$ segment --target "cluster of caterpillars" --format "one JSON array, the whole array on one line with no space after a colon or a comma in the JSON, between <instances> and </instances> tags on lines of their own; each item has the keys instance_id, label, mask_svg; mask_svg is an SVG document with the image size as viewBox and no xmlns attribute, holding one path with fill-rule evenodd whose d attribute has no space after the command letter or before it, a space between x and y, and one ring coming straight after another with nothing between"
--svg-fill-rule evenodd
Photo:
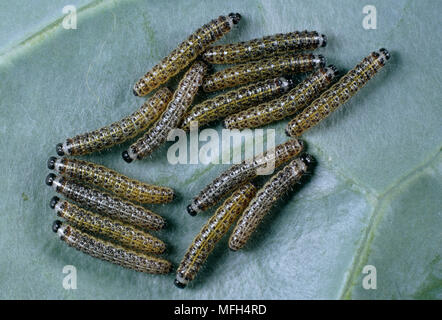
<instances>
[{"instance_id":1,"label":"cluster of caterpillars","mask_svg":"<svg viewBox=\"0 0 442 320\"><path fill-rule=\"evenodd\" d=\"M171 263L153 254L163 254L166 244L145 230L157 231L165 227L166 221L160 216L142 205L170 203L174 198L174 191L167 187L152 185L135 180L103 166L82 160L64 157L83 155L102 150L138 137L121 155L127 163L148 157L165 142L169 133L174 129L193 130L194 124L206 126L220 120L227 129L256 128L294 116L286 127L287 141L263 153L232 166L207 185L187 206L187 212L193 216L221 203L190 245L176 272L175 285L182 288L192 281L217 243L233 226L228 245L235 252L245 246L263 219L280 199L307 175L311 173L315 159L304 151L304 144L298 137L317 124L346 102L384 66L390 55L385 48L371 53L338 80L338 69L333 65L327 65L324 55L309 52L327 45L327 37L315 31L290 32L232 44L212 45L231 30L241 21L241 14L231 13L208 22L193 33L166 57L148 71L133 87L133 93L140 97L153 92L140 108L128 116L105 127L69 138L55 147L60 158L51 157L48 162L49 169L57 171L58 176L51 172L45 181L68 200L52 197L49 205L64 222L56 220L52 229L69 245L91 255L138 271L150 273L169 273L172 269ZM256 179L261 169L270 164L279 169L259 188ZM200 88L206 92L223 91L204 101L192 106L193 101ZM175 91L163 85L182 71L185 71ZM218 72L211 72L210 64L230 64ZM301 82L293 76L301 73L309 73Z\"/></svg>"}]
</instances>

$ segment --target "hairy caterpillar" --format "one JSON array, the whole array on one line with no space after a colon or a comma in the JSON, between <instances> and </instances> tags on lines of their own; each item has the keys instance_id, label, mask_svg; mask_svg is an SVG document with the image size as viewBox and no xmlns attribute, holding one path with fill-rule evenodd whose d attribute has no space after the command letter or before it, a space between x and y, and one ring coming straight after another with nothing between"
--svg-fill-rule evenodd
<instances>
[{"instance_id":1,"label":"hairy caterpillar","mask_svg":"<svg viewBox=\"0 0 442 320\"><path fill-rule=\"evenodd\" d=\"M76 179L105 189L123 198L142 203L167 203L172 201L174 197L174 192L171 188L152 185L132 179L104 166L82 160L74 159L50 157L48 161L48 168L56 171L60 174L68 178Z\"/></svg>"},{"instance_id":2,"label":"hairy caterpillar","mask_svg":"<svg viewBox=\"0 0 442 320\"><path fill-rule=\"evenodd\" d=\"M139 139L126 150L122 154L123 159L129 163L136 159L141 159L152 153L157 148L167 140L167 136L170 131L177 128L185 112L192 102L202 82L203 77L207 71L207 65L200 61L196 61L185 74L180 82L179 81L178 87L174 93L172 99L166 109L161 116L148 131L144 136Z\"/></svg>"},{"instance_id":3,"label":"hairy caterpillar","mask_svg":"<svg viewBox=\"0 0 442 320\"><path fill-rule=\"evenodd\" d=\"M239 13L230 13L227 17L221 16L198 29L192 34L158 64L145 74L134 86L133 93L137 96L144 96L154 89L165 83L171 78L176 75L193 61L201 53L211 44L230 31L235 24L239 23L241 16Z\"/></svg>"},{"instance_id":4,"label":"hairy caterpillar","mask_svg":"<svg viewBox=\"0 0 442 320\"><path fill-rule=\"evenodd\" d=\"M204 78L203 85L204 92L212 92L248 83L280 76L286 74L301 73L310 71L318 67L324 67L325 63L325 59L322 55L304 54L299 54L295 55L287 55L279 57L274 57L233 66L217 72Z\"/></svg>"},{"instance_id":5,"label":"hairy caterpillar","mask_svg":"<svg viewBox=\"0 0 442 320\"><path fill-rule=\"evenodd\" d=\"M351 70L345 75L335 84L331 87L287 124L286 131L286 135L293 137L302 135L307 130L314 126L328 116L340 106L346 102L361 88L383 67L390 56L387 50L382 48L377 52L373 52L359 63L355 68Z\"/></svg>"},{"instance_id":6,"label":"hairy caterpillar","mask_svg":"<svg viewBox=\"0 0 442 320\"><path fill-rule=\"evenodd\" d=\"M57 154L61 156L66 155L84 155L108 148L121 143L142 133L151 124L158 118L165 109L172 96L171 91L166 87L160 89L151 97L136 111L130 115L120 120L102 128L66 139L63 143L57 144L56 149Z\"/></svg>"},{"instance_id":7,"label":"hairy caterpillar","mask_svg":"<svg viewBox=\"0 0 442 320\"><path fill-rule=\"evenodd\" d=\"M314 161L313 157L307 154L305 154L298 158L292 161L277 173L257 192L255 197L250 202L248 206L244 211L237 223L229 239L229 248L235 251L241 249L247 242L251 235L256 229L262 220L272 207L282 195L289 191L294 184L300 181L301 177L308 171Z\"/></svg>"},{"instance_id":8,"label":"hairy caterpillar","mask_svg":"<svg viewBox=\"0 0 442 320\"><path fill-rule=\"evenodd\" d=\"M213 46L204 52L202 56L205 61L214 64L233 64L246 62L288 53L298 51L309 50L313 50L317 48L326 46L327 40L326 35L319 35L317 31L310 32L305 30L301 32L297 31L283 34L277 34L247 41L237 43Z\"/></svg>"},{"instance_id":9,"label":"hairy caterpillar","mask_svg":"<svg viewBox=\"0 0 442 320\"><path fill-rule=\"evenodd\" d=\"M206 100L192 108L185 116L181 126L182 130L189 130L191 121L198 121L198 126L203 126L211 122L224 117L230 114L243 110L244 108L276 97L293 87L293 81L280 77L251 84L219 95L211 99Z\"/></svg>"},{"instance_id":10,"label":"hairy caterpillar","mask_svg":"<svg viewBox=\"0 0 442 320\"><path fill-rule=\"evenodd\" d=\"M189 281L193 280L201 267L217 243L225 234L247 206L249 202L255 194L256 189L250 182L238 188L216 211L214 214L202 228L186 252L182 261L178 268L175 281L174 282L177 287L184 288Z\"/></svg>"},{"instance_id":11,"label":"hairy caterpillar","mask_svg":"<svg viewBox=\"0 0 442 320\"><path fill-rule=\"evenodd\" d=\"M146 228L156 230L162 229L166 225L166 221L159 215L143 207L124 200L116 196L113 196L106 192L87 187L51 173L46 178L46 184L53 187L55 191L76 202L96 212L142 228Z\"/></svg>"},{"instance_id":12,"label":"hairy caterpillar","mask_svg":"<svg viewBox=\"0 0 442 320\"><path fill-rule=\"evenodd\" d=\"M224 119L224 127L231 129L235 129L254 128L268 124L272 122L280 120L301 110L315 98L325 89L329 86L335 77L337 69L332 65L325 68L321 68L312 75L300 83L288 93L278 98L261 104L231 115Z\"/></svg>"},{"instance_id":13,"label":"hairy caterpillar","mask_svg":"<svg viewBox=\"0 0 442 320\"><path fill-rule=\"evenodd\" d=\"M192 200L191 204L187 206L188 213L193 216L202 211L216 204L220 199L228 194L239 186L249 181L257 176L260 169L264 168L270 163L274 164L274 167L278 167L283 163L294 157L302 151L303 147L303 142L297 139L293 139L279 145L274 149L270 150L258 155L252 159L245 160L239 164L234 165L229 169L225 171L208 185Z\"/></svg>"},{"instance_id":14,"label":"hairy caterpillar","mask_svg":"<svg viewBox=\"0 0 442 320\"><path fill-rule=\"evenodd\" d=\"M107 241L105 241L83 232L73 226L68 224L63 224L61 221L57 220L53 222L52 230L59 235L60 239L65 242L70 246L76 249L92 256L118 265L127 268L142 272L156 274L166 274L170 272L172 267L171 263L168 261L158 257L150 256L127 249Z\"/></svg>"},{"instance_id":15,"label":"hairy caterpillar","mask_svg":"<svg viewBox=\"0 0 442 320\"><path fill-rule=\"evenodd\" d=\"M104 217L81 208L76 205L65 200L61 200L55 195L50 202L50 207L55 210L58 216L63 218L71 224L83 231L90 232L106 237L120 244L125 247L135 250L159 254L163 253L167 246L159 239L143 231L120 221Z\"/></svg>"}]
</instances>

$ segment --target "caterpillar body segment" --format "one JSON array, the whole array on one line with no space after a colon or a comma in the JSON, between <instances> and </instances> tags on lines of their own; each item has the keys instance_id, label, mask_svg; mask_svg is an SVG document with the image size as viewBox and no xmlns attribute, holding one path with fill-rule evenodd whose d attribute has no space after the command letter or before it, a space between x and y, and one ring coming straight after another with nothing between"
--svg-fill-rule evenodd
<instances>
[{"instance_id":1,"label":"caterpillar body segment","mask_svg":"<svg viewBox=\"0 0 442 320\"><path fill-rule=\"evenodd\" d=\"M200 127L224 117L228 116L230 114L238 112L249 106L277 97L293 87L293 81L282 77L273 79L266 80L251 84L219 95L211 99L209 99L193 107L185 116L181 126L182 130L189 130L191 121L197 121Z\"/></svg>"},{"instance_id":2,"label":"caterpillar body segment","mask_svg":"<svg viewBox=\"0 0 442 320\"><path fill-rule=\"evenodd\" d=\"M151 203L155 204L171 202L174 198L174 192L171 188L147 184L130 178L104 166L90 162L82 160L67 158L61 158L51 157L48 161L48 168L54 170L63 176L97 186L107 190L125 199L142 203Z\"/></svg>"},{"instance_id":3,"label":"caterpillar body segment","mask_svg":"<svg viewBox=\"0 0 442 320\"><path fill-rule=\"evenodd\" d=\"M177 271L175 285L180 288L184 288L189 281L193 280L211 252L214 248L219 240L224 236L246 207L255 194L256 188L250 183L241 186L218 208L214 214L202 228L189 247L185 254Z\"/></svg>"},{"instance_id":4,"label":"caterpillar body segment","mask_svg":"<svg viewBox=\"0 0 442 320\"><path fill-rule=\"evenodd\" d=\"M187 210L190 215L195 215L200 212L205 210L214 205L222 198L229 194L239 186L251 180L257 176L259 172L270 165L274 168L278 167L285 162L299 154L303 148L303 143L301 140L293 139L275 147L275 148L258 155L252 159L248 159L238 164L234 165L225 171L202 190L192 201L188 206Z\"/></svg>"},{"instance_id":5,"label":"caterpillar body segment","mask_svg":"<svg viewBox=\"0 0 442 320\"><path fill-rule=\"evenodd\" d=\"M211 92L233 87L252 82L281 76L288 74L302 73L314 70L316 68L325 66L325 59L322 55L304 54L296 54L294 55L286 55L278 57L274 57L237 65L225 69L217 72L206 77L203 82L203 90L206 92Z\"/></svg>"},{"instance_id":6,"label":"caterpillar body segment","mask_svg":"<svg viewBox=\"0 0 442 320\"><path fill-rule=\"evenodd\" d=\"M160 116L165 109L172 96L172 92L165 87L160 89L151 97L136 111L130 115L120 120L102 128L89 132L78 135L72 138L68 138L62 143L57 144L56 149L57 154L61 156L68 155L75 156L88 154L108 148L121 143L140 134Z\"/></svg>"},{"instance_id":7,"label":"caterpillar body segment","mask_svg":"<svg viewBox=\"0 0 442 320\"><path fill-rule=\"evenodd\" d=\"M106 192L77 183L51 173L46 178L46 184L50 186L57 192L83 206L100 214L111 217L136 226L153 230L159 230L165 227L166 221L159 215L143 207L122 199L116 196L113 196Z\"/></svg>"},{"instance_id":8,"label":"caterpillar body segment","mask_svg":"<svg viewBox=\"0 0 442 320\"><path fill-rule=\"evenodd\" d=\"M149 71L134 85L133 92L136 96L144 96L154 89L165 83L171 78L176 75L196 59L199 54L200 54L213 43L230 31L235 24L240 23L241 15L237 13L231 13L227 16L221 16L204 25L193 33L183 42L159 63Z\"/></svg>"},{"instance_id":9,"label":"caterpillar body segment","mask_svg":"<svg viewBox=\"0 0 442 320\"><path fill-rule=\"evenodd\" d=\"M236 64L284 54L307 50L313 50L321 47L325 47L327 43L327 39L325 35L320 35L315 31L298 31L282 34L281 33L253 40L230 44L212 46L204 52L202 56L205 61L212 64Z\"/></svg>"},{"instance_id":10,"label":"caterpillar body segment","mask_svg":"<svg viewBox=\"0 0 442 320\"><path fill-rule=\"evenodd\" d=\"M250 202L239 219L229 239L229 248L234 251L241 249L247 242L262 220L276 202L280 199L283 194L287 193L294 184L300 181L301 177L307 172L314 161L312 156L305 154L298 158L292 161L277 173L257 192L255 197Z\"/></svg>"},{"instance_id":11,"label":"caterpillar body segment","mask_svg":"<svg viewBox=\"0 0 442 320\"><path fill-rule=\"evenodd\" d=\"M191 104L202 82L203 78L207 71L207 65L201 61L195 61L185 74L179 84L169 104L166 109L160 117L147 132L147 133L130 146L128 150L123 152L122 156L125 161L129 163L137 159L141 159L149 155L167 140L168 133L172 130L178 127L186 111Z\"/></svg>"},{"instance_id":12,"label":"caterpillar body segment","mask_svg":"<svg viewBox=\"0 0 442 320\"><path fill-rule=\"evenodd\" d=\"M223 123L225 128L233 129L256 128L280 120L301 110L306 106L324 90L330 85L336 76L337 70L334 66L329 66L325 68L321 68L312 75L300 83L290 91L282 96L273 100L261 104L231 115L225 118Z\"/></svg>"},{"instance_id":13,"label":"caterpillar body segment","mask_svg":"<svg viewBox=\"0 0 442 320\"><path fill-rule=\"evenodd\" d=\"M99 259L113 263L123 267L146 273L157 274L166 274L170 272L172 268L172 266L170 262L159 257L151 256L128 249L88 234L69 224L64 224L60 221L56 220L53 224L52 229L66 244L76 249Z\"/></svg>"},{"instance_id":14,"label":"caterpillar body segment","mask_svg":"<svg viewBox=\"0 0 442 320\"><path fill-rule=\"evenodd\" d=\"M70 202L54 196L50 202L50 207L55 210L58 216L64 219L71 224L83 231L96 234L110 239L130 249L134 250L159 254L163 253L167 246L159 239L141 230L115 219L111 219L81 208Z\"/></svg>"},{"instance_id":15,"label":"caterpillar body segment","mask_svg":"<svg viewBox=\"0 0 442 320\"><path fill-rule=\"evenodd\" d=\"M378 71L383 68L390 55L386 49L381 49L377 52L373 52L359 63L355 68L351 70L336 83L323 93L306 108L287 124L286 131L287 135L293 137L299 136L309 129L314 126L327 117L335 110L346 102L364 86L369 80L373 78Z\"/></svg>"}]
</instances>

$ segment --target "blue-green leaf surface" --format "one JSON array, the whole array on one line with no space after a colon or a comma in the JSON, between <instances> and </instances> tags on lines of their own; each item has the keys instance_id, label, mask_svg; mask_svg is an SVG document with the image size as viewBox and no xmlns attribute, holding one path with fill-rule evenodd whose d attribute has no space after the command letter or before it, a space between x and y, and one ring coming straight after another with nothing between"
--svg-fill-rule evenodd
<instances>
[{"instance_id":1,"label":"blue-green leaf surface","mask_svg":"<svg viewBox=\"0 0 442 320\"><path fill-rule=\"evenodd\" d=\"M441 71L440 1L370 1L377 8L377 30L365 30L362 25L364 1L144 1L40 1L4 1L0 5L0 190L0 298L111 299L293 299L304 298L403 299L442 298L442 248ZM296 30L316 30L328 36L328 46L319 51L341 70L348 71L371 51L386 47L393 55L387 67L347 104L304 136L308 149L318 159L318 165L310 182L289 197L274 210L246 249L236 253L228 251L226 238L220 243L195 281L185 291L173 287L174 274L158 276L137 273L87 256L64 245L50 229L55 214L47 205L53 193L44 183L47 157L54 154L54 145L65 138L113 122L134 111L145 100L133 96L131 88L136 80L198 27L215 17L232 11L241 13L243 18L238 27L221 41L225 43ZM101 163L140 180L174 187L181 197L171 205L149 206L168 219L171 227L156 234L170 245L168 257L176 265L210 213L191 218L184 210L191 198L226 167L219 165L171 165L167 163L166 146L144 161L127 164L119 156L127 144L84 158ZM62 8L70 3L78 8L77 30L64 30ZM65 290L62 285L64 265L74 265L77 269L77 290ZM375 265L377 273L377 290L367 290L362 287L364 265ZM277 143L285 141L284 121L267 127L276 128Z\"/></svg>"}]
</instances>

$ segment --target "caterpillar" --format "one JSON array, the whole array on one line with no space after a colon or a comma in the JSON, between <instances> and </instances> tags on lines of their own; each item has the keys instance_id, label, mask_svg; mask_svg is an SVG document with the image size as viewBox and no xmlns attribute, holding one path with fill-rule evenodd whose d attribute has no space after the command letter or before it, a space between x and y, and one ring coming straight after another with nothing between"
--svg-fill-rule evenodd
<instances>
[{"instance_id":1,"label":"caterpillar","mask_svg":"<svg viewBox=\"0 0 442 320\"><path fill-rule=\"evenodd\" d=\"M261 126L280 120L301 110L307 105L331 84L337 73L337 68L331 65L325 68L321 68L312 75L300 83L294 88L286 94L278 98L261 104L231 115L224 119L223 124L225 128L234 129L255 128Z\"/></svg>"},{"instance_id":2,"label":"caterpillar","mask_svg":"<svg viewBox=\"0 0 442 320\"><path fill-rule=\"evenodd\" d=\"M247 242L262 220L272 207L280 198L284 194L289 191L292 186L299 181L303 175L309 171L315 159L310 155L304 153L301 157L292 161L272 177L262 188L258 190L255 196L250 202L239 219L229 239L229 248L234 251L241 249Z\"/></svg>"},{"instance_id":3,"label":"caterpillar","mask_svg":"<svg viewBox=\"0 0 442 320\"><path fill-rule=\"evenodd\" d=\"M71 224L83 231L94 233L98 235L106 237L120 244L125 247L138 251L149 252L157 254L163 253L167 246L159 239L145 232L120 221L107 218L81 208L74 204L65 200L61 200L55 195L50 202L50 207L55 210L56 214L67 221Z\"/></svg>"},{"instance_id":4,"label":"caterpillar","mask_svg":"<svg viewBox=\"0 0 442 320\"><path fill-rule=\"evenodd\" d=\"M299 54L295 55L286 55L279 57L268 58L252 62L236 65L217 72L204 78L203 85L204 92L212 92L260 80L272 78L286 74L301 73L310 71L316 68L325 66L325 59L322 55L304 54Z\"/></svg>"},{"instance_id":5,"label":"caterpillar","mask_svg":"<svg viewBox=\"0 0 442 320\"><path fill-rule=\"evenodd\" d=\"M62 143L56 144L56 151L59 156L70 155L83 155L88 154L108 148L121 143L140 134L159 117L166 107L172 96L172 92L165 87L160 89L151 97L136 111L130 115L120 120L102 128L89 132L78 135L72 138L68 138Z\"/></svg>"},{"instance_id":6,"label":"caterpillar","mask_svg":"<svg viewBox=\"0 0 442 320\"><path fill-rule=\"evenodd\" d=\"M196 94L204 76L207 71L207 65L201 61L196 61L185 74L179 84L169 104L166 109L157 121L153 125L144 136L139 139L126 150L122 154L123 159L129 163L136 159L141 159L152 153L152 152L167 140L167 136L170 131L177 128L185 112L192 102Z\"/></svg>"},{"instance_id":7,"label":"caterpillar","mask_svg":"<svg viewBox=\"0 0 442 320\"><path fill-rule=\"evenodd\" d=\"M238 164L234 165L217 177L198 194L187 207L187 212L193 216L200 212L205 210L214 205L223 197L229 194L232 190L256 177L262 169L266 167L271 162L276 168L301 152L303 148L303 143L301 140L293 139L279 145L274 148L256 156L255 158L246 160Z\"/></svg>"},{"instance_id":8,"label":"caterpillar","mask_svg":"<svg viewBox=\"0 0 442 320\"><path fill-rule=\"evenodd\" d=\"M76 249L99 259L113 263L123 267L146 273L159 274L166 274L170 272L172 268L171 262L158 257L150 256L127 249L83 232L73 226L68 224L63 224L60 220L55 220L52 226L52 230L68 245Z\"/></svg>"},{"instance_id":9,"label":"caterpillar","mask_svg":"<svg viewBox=\"0 0 442 320\"><path fill-rule=\"evenodd\" d=\"M155 204L171 202L174 198L174 190L167 187L152 185L132 179L104 166L82 160L74 159L50 157L47 164L49 169L54 170L60 174L68 178L80 180L107 190L123 198L142 203L155 203Z\"/></svg>"},{"instance_id":10,"label":"caterpillar","mask_svg":"<svg viewBox=\"0 0 442 320\"><path fill-rule=\"evenodd\" d=\"M202 58L207 62L213 64L233 64L246 62L288 53L293 52L307 50L313 50L320 47L325 47L327 43L327 39L325 35L319 35L317 31L310 32L306 30L301 32L297 31L283 34L278 34L248 41L230 44L220 45L210 47L202 54Z\"/></svg>"},{"instance_id":11,"label":"caterpillar","mask_svg":"<svg viewBox=\"0 0 442 320\"><path fill-rule=\"evenodd\" d=\"M106 192L84 186L80 184L66 179L51 173L46 178L46 184L52 187L55 191L76 202L79 204L97 212L97 213L105 215L139 227L155 230L159 230L165 227L166 221L159 215L143 207L124 200L116 196L113 196Z\"/></svg>"},{"instance_id":12,"label":"caterpillar","mask_svg":"<svg viewBox=\"0 0 442 320\"><path fill-rule=\"evenodd\" d=\"M231 13L227 16L221 16L204 25L192 34L166 57L149 71L134 85L133 92L135 96L144 96L154 89L165 83L171 78L176 75L185 68L203 52L211 44L226 34L232 29L233 25L238 24L242 16L238 13Z\"/></svg>"},{"instance_id":13,"label":"caterpillar","mask_svg":"<svg viewBox=\"0 0 442 320\"><path fill-rule=\"evenodd\" d=\"M293 81L280 77L251 84L228 92L207 100L193 107L185 116L181 126L182 130L189 130L191 121L198 121L199 126L202 126L233 113L238 112L246 107L274 98L285 92L293 87Z\"/></svg>"},{"instance_id":14,"label":"caterpillar","mask_svg":"<svg viewBox=\"0 0 442 320\"><path fill-rule=\"evenodd\" d=\"M241 214L248 204L256 192L256 188L250 183L241 186L218 208L214 214L202 228L187 250L177 270L176 277L174 282L177 287L184 288L188 283L194 279L196 275L219 240L224 236L231 226Z\"/></svg>"},{"instance_id":15,"label":"caterpillar","mask_svg":"<svg viewBox=\"0 0 442 320\"><path fill-rule=\"evenodd\" d=\"M385 64L390 57L389 52L383 48L377 52L373 52L359 63L355 68L351 70L319 97L287 124L286 131L286 135L293 137L302 135L306 131L317 124L346 102L376 74Z\"/></svg>"}]
</instances>

